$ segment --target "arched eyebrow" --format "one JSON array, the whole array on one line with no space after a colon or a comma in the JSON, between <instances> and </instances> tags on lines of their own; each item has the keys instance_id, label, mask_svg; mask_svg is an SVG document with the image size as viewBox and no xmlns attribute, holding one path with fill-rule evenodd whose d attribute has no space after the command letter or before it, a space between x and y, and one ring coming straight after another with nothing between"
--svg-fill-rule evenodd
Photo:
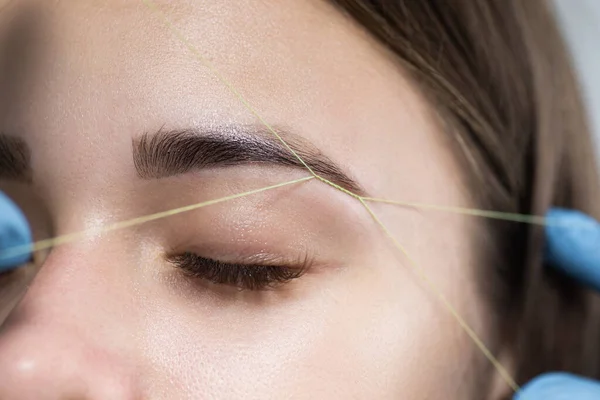
<instances>
[{"instance_id":1,"label":"arched eyebrow","mask_svg":"<svg viewBox=\"0 0 600 400\"><path fill-rule=\"evenodd\" d=\"M280 140L260 126L237 125L235 126L166 130L162 129L154 133L147 133L133 139L133 159L138 176L143 179L156 179L185 174L197 170L259 164L265 165L306 169L305 165L285 147ZM277 129L278 133L285 141L316 174L358 195L365 196L365 191L358 182L311 143L304 138L285 130Z\"/></svg>"},{"instance_id":2,"label":"arched eyebrow","mask_svg":"<svg viewBox=\"0 0 600 400\"><path fill-rule=\"evenodd\" d=\"M26 142L19 138L8 135L4 133L0 133L0 179L27 183L31 183L32 179L32 175L30 159L30 150Z\"/></svg>"}]
</instances>

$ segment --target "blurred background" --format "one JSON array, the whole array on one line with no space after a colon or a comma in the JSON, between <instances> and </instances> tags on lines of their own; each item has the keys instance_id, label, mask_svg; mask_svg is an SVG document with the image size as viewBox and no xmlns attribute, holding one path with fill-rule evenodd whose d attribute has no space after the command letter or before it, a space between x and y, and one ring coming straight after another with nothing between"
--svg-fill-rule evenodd
<instances>
[{"instance_id":1,"label":"blurred background","mask_svg":"<svg viewBox=\"0 0 600 400\"><path fill-rule=\"evenodd\" d=\"M580 77L581 84L588 108L588 113L595 135L597 153L600 158L600 0L554 0L557 9L557 13L567 39L572 48L573 54Z\"/></svg>"}]
</instances>

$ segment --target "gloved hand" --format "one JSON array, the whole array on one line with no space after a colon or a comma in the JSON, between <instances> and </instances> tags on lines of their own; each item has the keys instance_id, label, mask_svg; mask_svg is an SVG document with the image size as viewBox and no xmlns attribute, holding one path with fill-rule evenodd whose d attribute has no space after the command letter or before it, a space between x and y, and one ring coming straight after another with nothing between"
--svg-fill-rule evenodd
<instances>
[{"instance_id":1,"label":"gloved hand","mask_svg":"<svg viewBox=\"0 0 600 400\"><path fill-rule=\"evenodd\" d=\"M553 221L546 229L547 251L547 259L555 268L571 276L586 285L600 292L600 223L579 212L553 208L547 216ZM529 383L514 398L520 400L593 400L600 399L600 382L587 379L564 373L550 373L540 376Z\"/></svg>"},{"instance_id":2,"label":"gloved hand","mask_svg":"<svg viewBox=\"0 0 600 400\"><path fill-rule=\"evenodd\" d=\"M26 246L32 242L32 235L27 220L21 211L4 193L0 192L0 273L16 268L25 263L29 260L31 254L21 254L17 256L13 256L8 258L2 257L2 250L8 249L18 246Z\"/></svg>"}]
</instances>

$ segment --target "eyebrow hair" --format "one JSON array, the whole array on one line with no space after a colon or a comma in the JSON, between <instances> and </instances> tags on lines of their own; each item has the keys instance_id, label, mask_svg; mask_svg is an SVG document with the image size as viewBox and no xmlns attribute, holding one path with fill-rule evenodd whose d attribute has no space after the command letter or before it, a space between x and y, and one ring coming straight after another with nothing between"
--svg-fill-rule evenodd
<instances>
[{"instance_id":1,"label":"eyebrow hair","mask_svg":"<svg viewBox=\"0 0 600 400\"><path fill-rule=\"evenodd\" d=\"M133 153L134 163L138 176L143 179L157 179L184 174L194 170L260 164L297 168L308 171L304 165L270 132L259 126L231 126L194 129L168 130L161 129L154 134L146 133L133 140ZM315 173L347 190L359 195L365 195L364 189L335 163L307 140L293 133L278 129L277 132Z\"/></svg>"},{"instance_id":2,"label":"eyebrow hair","mask_svg":"<svg viewBox=\"0 0 600 400\"><path fill-rule=\"evenodd\" d=\"M32 177L30 158L30 151L26 142L19 138L8 135L4 133L0 133L0 179L31 183Z\"/></svg>"}]
</instances>

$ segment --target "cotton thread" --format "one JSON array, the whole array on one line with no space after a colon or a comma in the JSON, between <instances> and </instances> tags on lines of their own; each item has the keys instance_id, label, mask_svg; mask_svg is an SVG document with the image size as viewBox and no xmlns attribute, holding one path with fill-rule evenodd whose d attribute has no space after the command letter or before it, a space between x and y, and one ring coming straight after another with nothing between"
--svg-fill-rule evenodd
<instances>
[{"instance_id":1,"label":"cotton thread","mask_svg":"<svg viewBox=\"0 0 600 400\"><path fill-rule=\"evenodd\" d=\"M482 341L474 331L458 313L454 307L449 302L443 294L437 288L422 268L408 253L404 246L402 246L387 227L374 212L364 199L360 199L360 201L369 213L376 223L390 239L395 246L405 257L408 260L411 267L436 295L439 301L443 303L447 309L453 316L465 332L493 365L513 391L517 392L521 389L507 371Z\"/></svg>"},{"instance_id":2,"label":"cotton thread","mask_svg":"<svg viewBox=\"0 0 600 400\"><path fill-rule=\"evenodd\" d=\"M289 181L220 198L164 211L114 223L98 229L90 229L78 232L63 235L52 238L39 241L29 245L11 247L0 253L0 260L8 259L14 257L29 254L84 239L93 234L102 234L141 225L145 223L157 220L221 203L283 187L308 181L314 179L314 176L311 176Z\"/></svg>"},{"instance_id":3,"label":"cotton thread","mask_svg":"<svg viewBox=\"0 0 600 400\"><path fill-rule=\"evenodd\" d=\"M431 210L486 218L515 222L525 223L544 226L551 225L559 225L559 224L542 216L503 212L468 208L458 207L419 203L405 202L369 197L363 197L363 200L370 202L382 203L392 205L417 208L425 210Z\"/></svg>"}]
</instances>

